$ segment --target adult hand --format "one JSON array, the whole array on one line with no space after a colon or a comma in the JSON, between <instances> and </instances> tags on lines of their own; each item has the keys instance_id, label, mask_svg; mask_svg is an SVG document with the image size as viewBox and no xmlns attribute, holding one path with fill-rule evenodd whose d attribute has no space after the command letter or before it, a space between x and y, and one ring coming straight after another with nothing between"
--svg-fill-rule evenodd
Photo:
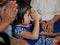
<instances>
[{"instance_id":1,"label":"adult hand","mask_svg":"<svg viewBox=\"0 0 60 45\"><path fill-rule=\"evenodd\" d=\"M8 23L7 24L12 22L15 18L17 13L17 6L16 1L10 1L8 6L6 8L6 6L2 8L1 12L0 13L2 20L2 22Z\"/></svg>"},{"instance_id":2,"label":"adult hand","mask_svg":"<svg viewBox=\"0 0 60 45\"><path fill-rule=\"evenodd\" d=\"M47 24L45 22L41 21L41 26L44 32L48 32L47 28Z\"/></svg>"},{"instance_id":3,"label":"adult hand","mask_svg":"<svg viewBox=\"0 0 60 45\"><path fill-rule=\"evenodd\" d=\"M54 21L52 20L51 20L47 22L47 29L49 33L53 33L54 31L54 27L53 29L54 25Z\"/></svg>"}]
</instances>

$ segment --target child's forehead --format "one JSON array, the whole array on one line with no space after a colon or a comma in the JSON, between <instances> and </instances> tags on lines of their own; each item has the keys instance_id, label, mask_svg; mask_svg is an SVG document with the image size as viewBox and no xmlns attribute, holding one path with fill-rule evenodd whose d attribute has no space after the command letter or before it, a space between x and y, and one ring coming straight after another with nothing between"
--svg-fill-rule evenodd
<instances>
[{"instance_id":1,"label":"child's forehead","mask_svg":"<svg viewBox=\"0 0 60 45\"><path fill-rule=\"evenodd\" d=\"M28 12L24 13L28 16L29 16L31 12L30 13L30 9L26 11Z\"/></svg>"}]
</instances>

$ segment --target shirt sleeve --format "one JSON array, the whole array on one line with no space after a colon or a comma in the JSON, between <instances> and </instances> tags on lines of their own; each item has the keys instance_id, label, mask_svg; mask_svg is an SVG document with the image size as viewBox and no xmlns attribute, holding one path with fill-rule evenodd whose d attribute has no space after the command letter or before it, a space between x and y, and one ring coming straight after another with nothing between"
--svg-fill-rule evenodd
<instances>
[{"instance_id":1,"label":"shirt sleeve","mask_svg":"<svg viewBox=\"0 0 60 45\"><path fill-rule=\"evenodd\" d=\"M17 35L24 31L27 31L25 29L20 27L16 27L15 30L15 34Z\"/></svg>"},{"instance_id":2,"label":"shirt sleeve","mask_svg":"<svg viewBox=\"0 0 60 45\"><path fill-rule=\"evenodd\" d=\"M60 0L57 0L56 3L56 15L60 15Z\"/></svg>"}]
</instances>

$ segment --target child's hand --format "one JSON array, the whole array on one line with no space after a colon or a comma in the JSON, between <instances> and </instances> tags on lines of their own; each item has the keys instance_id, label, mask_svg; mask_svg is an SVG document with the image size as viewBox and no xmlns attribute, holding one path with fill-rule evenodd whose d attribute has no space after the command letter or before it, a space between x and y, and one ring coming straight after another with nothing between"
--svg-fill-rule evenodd
<instances>
[{"instance_id":1,"label":"child's hand","mask_svg":"<svg viewBox=\"0 0 60 45\"><path fill-rule=\"evenodd\" d=\"M37 11L31 8L31 16L34 21L39 20L40 20L40 16Z\"/></svg>"},{"instance_id":2,"label":"child's hand","mask_svg":"<svg viewBox=\"0 0 60 45\"><path fill-rule=\"evenodd\" d=\"M11 23L15 18L17 13L17 6L16 1L10 1L9 5L7 7L3 7L0 13L1 15L2 21L7 23Z\"/></svg>"}]
</instances>

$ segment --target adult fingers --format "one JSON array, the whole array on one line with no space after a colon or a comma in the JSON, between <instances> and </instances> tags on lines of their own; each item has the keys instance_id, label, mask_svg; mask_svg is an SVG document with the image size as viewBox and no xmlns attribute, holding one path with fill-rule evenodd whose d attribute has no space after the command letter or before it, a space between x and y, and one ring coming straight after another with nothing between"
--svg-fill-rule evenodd
<instances>
[{"instance_id":1,"label":"adult fingers","mask_svg":"<svg viewBox=\"0 0 60 45\"><path fill-rule=\"evenodd\" d=\"M0 14L1 14L2 17L4 13L6 8L5 9L5 5L1 10Z\"/></svg>"},{"instance_id":2,"label":"adult fingers","mask_svg":"<svg viewBox=\"0 0 60 45\"><path fill-rule=\"evenodd\" d=\"M17 6L17 4L15 4L14 7L13 9L12 7L11 14L13 17L14 19L15 17L16 16L18 11Z\"/></svg>"}]
</instances>

